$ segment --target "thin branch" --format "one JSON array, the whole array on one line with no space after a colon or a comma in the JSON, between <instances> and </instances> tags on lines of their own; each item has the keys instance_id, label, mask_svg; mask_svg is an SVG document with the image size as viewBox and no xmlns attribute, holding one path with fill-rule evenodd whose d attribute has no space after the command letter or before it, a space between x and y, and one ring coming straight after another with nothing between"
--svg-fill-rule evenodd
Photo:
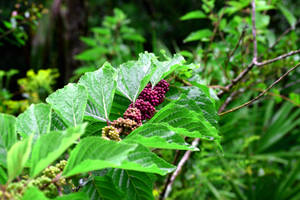
<instances>
[{"instance_id":1,"label":"thin branch","mask_svg":"<svg viewBox=\"0 0 300 200\"><path fill-rule=\"evenodd\" d=\"M298 19L297 23L296 21L295 27L292 27L292 26L285 30L278 38L271 46L269 49L273 49L280 41L283 37L293 30L294 30L297 25L300 24L300 19Z\"/></svg>"},{"instance_id":2,"label":"thin branch","mask_svg":"<svg viewBox=\"0 0 300 200\"><path fill-rule=\"evenodd\" d=\"M298 102L295 102L291 99L283 95L270 92L267 92L266 94L274 97L278 97L283 99L293 104L298 107L300 107L300 104L296 103ZM255 89L253 90L261 92L264 90L260 89Z\"/></svg>"},{"instance_id":3,"label":"thin branch","mask_svg":"<svg viewBox=\"0 0 300 200\"><path fill-rule=\"evenodd\" d=\"M169 195L172 189L172 186L177 176L179 175L182 168L189 158L192 152L193 151L186 151L182 158L179 162L176 169L173 173L170 179L169 183L166 188L166 191L162 199L166 199ZM196 138L192 143L192 146L195 147L199 144L200 138Z\"/></svg>"},{"instance_id":4,"label":"thin branch","mask_svg":"<svg viewBox=\"0 0 300 200\"><path fill-rule=\"evenodd\" d=\"M300 49L294 51L292 51L288 53L284 54L272 59L261 62L257 62L256 60L255 65L259 66L263 66L277 61L280 60L281 60L287 57L300 53Z\"/></svg>"},{"instance_id":5,"label":"thin branch","mask_svg":"<svg viewBox=\"0 0 300 200\"><path fill-rule=\"evenodd\" d=\"M218 113L222 113L226 108L229 104L239 92L239 90L237 90L233 92L228 96L230 97L227 97L225 101L222 105L218 111Z\"/></svg>"},{"instance_id":6,"label":"thin branch","mask_svg":"<svg viewBox=\"0 0 300 200\"><path fill-rule=\"evenodd\" d=\"M261 62L258 62L257 59L257 42L256 37L255 8L255 2L256 1L252 0L252 4L251 2L252 8L252 31L254 47L253 48L253 59L251 63L235 78L226 86L225 85L226 90L223 90L218 93L218 96L221 97L228 91L229 91L249 73L252 69L256 65L260 67L283 59L296 54L300 53L300 49L284 54L272 59ZM292 29L288 29L281 35L280 39L291 30ZM299 20L296 24L300 23L300 18ZM277 42L276 40L276 44L279 42L279 37ZM275 45L274 45L270 47L270 49L274 47Z\"/></svg>"},{"instance_id":7,"label":"thin branch","mask_svg":"<svg viewBox=\"0 0 300 200\"><path fill-rule=\"evenodd\" d=\"M245 35L246 31L246 30L248 27L249 26L244 26L241 34L238 41L235 46L233 50L231 51L230 51L224 64L224 69L226 70L228 64L231 58L234 54L235 52L238 48L241 42ZM225 70L225 74L227 77L227 74Z\"/></svg>"},{"instance_id":8,"label":"thin branch","mask_svg":"<svg viewBox=\"0 0 300 200\"><path fill-rule=\"evenodd\" d=\"M266 93L275 85L279 82L285 77L292 71L296 69L296 68L300 66L300 63L299 63L290 69L284 74L280 77L266 89L253 99L241 105L224 112L220 113L219 116L221 116L227 114L231 112L233 112L242 108L250 105L254 102L256 101Z\"/></svg>"},{"instance_id":9,"label":"thin branch","mask_svg":"<svg viewBox=\"0 0 300 200\"><path fill-rule=\"evenodd\" d=\"M256 9L255 6L255 0L252 0L251 4L252 6L252 27L253 43L254 43L253 48L253 63L256 63L257 59L257 47L256 32L255 14L256 11L254 10Z\"/></svg>"},{"instance_id":10,"label":"thin branch","mask_svg":"<svg viewBox=\"0 0 300 200\"><path fill-rule=\"evenodd\" d=\"M235 85L245 77L251 69L255 66L253 62L251 63L235 78L231 81L231 83L226 86L225 85L226 90L223 90L218 93L218 96L221 97L223 96L226 91L228 91Z\"/></svg>"},{"instance_id":11,"label":"thin branch","mask_svg":"<svg viewBox=\"0 0 300 200\"><path fill-rule=\"evenodd\" d=\"M172 174L169 174L165 182L164 187L162 191L159 196L159 200L163 200L167 190L169 184L171 180ZM177 163L181 153L179 150L177 150L173 161L173 165L177 165L175 164Z\"/></svg>"}]
</instances>

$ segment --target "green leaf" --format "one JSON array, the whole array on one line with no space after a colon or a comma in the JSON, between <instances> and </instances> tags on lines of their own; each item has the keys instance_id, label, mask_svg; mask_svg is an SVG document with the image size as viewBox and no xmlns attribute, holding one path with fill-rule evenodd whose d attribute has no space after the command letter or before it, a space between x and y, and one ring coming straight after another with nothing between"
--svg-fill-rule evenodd
<instances>
[{"instance_id":1,"label":"green leaf","mask_svg":"<svg viewBox=\"0 0 300 200\"><path fill-rule=\"evenodd\" d=\"M21 173L25 164L27 161L30 155L32 139L32 136L28 137L28 138L18 142L13 145L10 149L7 154L7 162L8 176L8 180L11 181Z\"/></svg>"},{"instance_id":2,"label":"green leaf","mask_svg":"<svg viewBox=\"0 0 300 200\"><path fill-rule=\"evenodd\" d=\"M197 19L205 18L207 17L205 13L199 10L197 10L189 12L180 18L180 20L184 20Z\"/></svg>"},{"instance_id":3,"label":"green leaf","mask_svg":"<svg viewBox=\"0 0 300 200\"><path fill-rule=\"evenodd\" d=\"M28 188L27 188L22 199L23 200L48 200L48 199L44 194L44 193L40 191L40 190L35 187L30 187Z\"/></svg>"},{"instance_id":4,"label":"green leaf","mask_svg":"<svg viewBox=\"0 0 300 200\"><path fill-rule=\"evenodd\" d=\"M128 135L124 140L125 141L134 141L143 145L147 147L155 148L168 149L191 150L198 150L197 148L190 146L175 130L177 129L172 129L166 124L161 123L157 124L153 123L147 123L142 126L138 128Z\"/></svg>"},{"instance_id":5,"label":"green leaf","mask_svg":"<svg viewBox=\"0 0 300 200\"><path fill-rule=\"evenodd\" d=\"M81 42L82 41L87 45L93 47L97 46L97 40L93 38L85 37L80 37Z\"/></svg>"},{"instance_id":6,"label":"green leaf","mask_svg":"<svg viewBox=\"0 0 300 200\"><path fill-rule=\"evenodd\" d=\"M126 97L132 102L136 102L135 101L140 93L144 88L150 80L151 77L155 69L152 65L152 61L151 60L155 58L154 54L145 52L146 53L140 54L139 53L139 57L138 61L130 61L123 64L119 66L117 87L119 92L123 94Z\"/></svg>"},{"instance_id":7,"label":"green leaf","mask_svg":"<svg viewBox=\"0 0 300 200\"><path fill-rule=\"evenodd\" d=\"M8 149L9 150L13 144L17 142L17 135L15 130L16 128L16 118L13 116L6 114L4 114L0 113L0 167L1 165L5 167L6 167L6 162Z\"/></svg>"},{"instance_id":8,"label":"green leaf","mask_svg":"<svg viewBox=\"0 0 300 200\"><path fill-rule=\"evenodd\" d=\"M88 72L83 76L80 78L79 83L85 86L88 92L88 98L97 109L99 112L100 117L105 119L108 120L115 92L116 86L117 73L115 69L108 63L104 63L104 65L98 70L94 72Z\"/></svg>"},{"instance_id":9,"label":"green leaf","mask_svg":"<svg viewBox=\"0 0 300 200\"><path fill-rule=\"evenodd\" d=\"M114 98L111 110L110 116L110 120L112 121L123 115L123 114L126 110L128 107L130 103L130 101L126 98L120 95L116 94L114 97Z\"/></svg>"},{"instance_id":10,"label":"green leaf","mask_svg":"<svg viewBox=\"0 0 300 200\"><path fill-rule=\"evenodd\" d=\"M98 170L106 168L117 168L140 171L148 172L153 173L157 173L163 175L174 170L174 167L160 158L155 154L149 151L147 148L137 144L130 144L122 142L116 142L103 139L99 137L88 137L80 141L80 142L72 152L67 165L64 170L63 175L67 176L71 176L77 174L95 170Z\"/></svg>"},{"instance_id":11,"label":"green leaf","mask_svg":"<svg viewBox=\"0 0 300 200\"><path fill-rule=\"evenodd\" d=\"M93 176L91 179L88 183L83 189L83 193L84 191L89 197L89 199L97 199L114 200L119 199L117 200L122 200L126 198L126 196L124 196L124 194L113 182L111 177L106 175L104 176Z\"/></svg>"},{"instance_id":12,"label":"green leaf","mask_svg":"<svg viewBox=\"0 0 300 200\"><path fill-rule=\"evenodd\" d=\"M108 125L107 124L105 121L105 123L103 122L89 122L85 130L85 132L84 136L93 136L91 135L98 136L96 135L100 136L102 133L102 128Z\"/></svg>"},{"instance_id":13,"label":"green leaf","mask_svg":"<svg viewBox=\"0 0 300 200\"><path fill-rule=\"evenodd\" d=\"M217 110L214 103L214 99L211 98L209 93L209 89L205 86L201 85L200 87L199 83L197 87L192 86L192 87L185 87L184 89L186 93L186 98L180 98L176 103L178 104L187 106L189 109L194 111L198 113L203 113L204 116L207 121L211 124L217 128L218 127L218 123L219 117L217 113Z\"/></svg>"},{"instance_id":14,"label":"green leaf","mask_svg":"<svg viewBox=\"0 0 300 200\"><path fill-rule=\"evenodd\" d=\"M7 174L5 170L1 167L0 168L0 184L3 185L7 182Z\"/></svg>"},{"instance_id":15,"label":"green leaf","mask_svg":"<svg viewBox=\"0 0 300 200\"><path fill-rule=\"evenodd\" d=\"M211 30L207 29L202 29L204 30L199 30L191 33L187 36L188 37L184 39L184 42L198 41L199 40L203 42L207 42L211 39L210 38L212 35L213 34Z\"/></svg>"},{"instance_id":16,"label":"green leaf","mask_svg":"<svg viewBox=\"0 0 300 200\"><path fill-rule=\"evenodd\" d=\"M214 140L219 141L220 137L218 135L218 130L211 124L207 121L201 112L197 112L191 109L191 106L186 104L180 105L180 101L175 101L170 103L153 116L153 118L147 123L159 123L164 122L175 128L174 131L179 131L179 133L185 136L192 137L196 137L207 140ZM185 98L184 94L179 100Z\"/></svg>"},{"instance_id":17,"label":"green leaf","mask_svg":"<svg viewBox=\"0 0 300 200\"><path fill-rule=\"evenodd\" d=\"M106 48L97 46L98 47L96 47L86 50L79 54L74 57L78 60L87 61L91 61L95 60L95 59L100 57L102 55L107 53L107 49Z\"/></svg>"},{"instance_id":18,"label":"green leaf","mask_svg":"<svg viewBox=\"0 0 300 200\"><path fill-rule=\"evenodd\" d=\"M84 132L86 125L87 124L83 124L76 127L71 127L64 131L55 131L48 133L50 134L43 135L37 140L33 147L31 159L31 163L30 174L31 177L35 177L37 175L45 168L49 165L65 152L65 150L73 144Z\"/></svg>"},{"instance_id":19,"label":"green leaf","mask_svg":"<svg viewBox=\"0 0 300 200\"><path fill-rule=\"evenodd\" d=\"M85 109L86 108L87 100L87 93L85 88L81 85L72 84L70 83L62 89L60 89L55 92L49 96L46 100L52 107L58 115L64 122L68 127L71 126L75 126L78 124L82 123Z\"/></svg>"},{"instance_id":20,"label":"green leaf","mask_svg":"<svg viewBox=\"0 0 300 200\"><path fill-rule=\"evenodd\" d=\"M278 3L278 7L287 20L293 29L295 27L297 20L296 18L284 5L280 3L279 5Z\"/></svg>"},{"instance_id":21,"label":"green leaf","mask_svg":"<svg viewBox=\"0 0 300 200\"><path fill-rule=\"evenodd\" d=\"M65 123L63 121L57 114L56 112L52 110L51 117L51 127L50 129L51 131L56 130L65 130L67 127Z\"/></svg>"},{"instance_id":22,"label":"green leaf","mask_svg":"<svg viewBox=\"0 0 300 200\"><path fill-rule=\"evenodd\" d=\"M112 169L107 173L111 176L114 183L116 185L126 194L128 200L149 200L154 199L152 191L153 191L154 178L156 178L151 174L129 170L113 169Z\"/></svg>"},{"instance_id":23,"label":"green leaf","mask_svg":"<svg viewBox=\"0 0 300 200\"><path fill-rule=\"evenodd\" d=\"M17 132L21 134L23 138L24 137L28 137L29 135L33 135L34 140L38 138L41 135L49 132L50 130L51 116L51 106L43 103L39 103L41 104L32 104L24 113L20 114L17 118L16 124Z\"/></svg>"},{"instance_id":24,"label":"green leaf","mask_svg":"<svg viewBox=\"0 0 300 200\"><path fill-rule=\"evenodd\" d=\"M184 61L184 58L179 54L175 54L173 58L167 61L161 62L155 59L153 62L156 67L156 69L151 78L151 84L154 86L162 79L167 76L180 67L180 63L181 65Z\"/></svg>"},{"instance_id":25,"label":"green leaf","mask_svg":"<svg viewBox=\"0 0 300 200\"><path fill-rule=\"evenodd\" d=\"M126 40L138 42L144 43L146 40L144 37L139 34L135 33L126 33L128 34L123 34L123 39Z\"/></svg>"},{"instance_id":26,"label":"green leaf","mask_svg":"<svg viewBox=\"0 0 300 200\"><path fill-rule=\"evenodd\" d=\"M54 199L56 200L85 200L89 199L88 195L86 193L82 192L74 192L76 193L71 193L67 195L61 196Z\"/></svg>"}]
</instances>

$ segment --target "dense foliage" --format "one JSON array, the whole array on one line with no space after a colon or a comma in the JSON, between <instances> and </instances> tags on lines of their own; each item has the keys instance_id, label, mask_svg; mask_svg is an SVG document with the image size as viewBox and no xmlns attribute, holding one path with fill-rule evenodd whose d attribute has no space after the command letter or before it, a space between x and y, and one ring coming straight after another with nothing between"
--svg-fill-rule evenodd
<instances>
[{"instance_id":1,"label":"dense foliage","mask_svg":"<svg viewBox=\"0 0 300 200\"><path fill-rule=\"evenodd\" d=\"M298 1L286 0L242 0L220 1L212 0L190 1L182 0L148 1L42 0L16 1L0 1L0 50L2 54L0 76L0 199L103 199L107 200L124 199L133 200L156 199L160 200L203 199L253 200L257 199L298 200L300 196L299 130L300 126L299 56L300 12Z\"/></svg>"}]
</instances>

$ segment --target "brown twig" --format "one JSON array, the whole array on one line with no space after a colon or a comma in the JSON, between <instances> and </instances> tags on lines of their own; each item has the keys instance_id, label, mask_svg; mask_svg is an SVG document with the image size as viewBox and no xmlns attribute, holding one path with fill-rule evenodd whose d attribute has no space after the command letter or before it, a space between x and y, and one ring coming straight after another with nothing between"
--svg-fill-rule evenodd
<instances>
[{"instance_id":1,"label":"brown twig","mask_svg":"<svg viewBox=\"0 0 300 200\"><path fill-rule=\"evenodd\" d=\"M273 49L280 41L282 38L283 37L293 30L296 29L294 27L290 27L282 33L275 42L271 45L269 49ZM299 23L300 25L300 19L297 19L299 20L295 23L295 27L298 25Z\"/></svg>"},{"instance_id":2,"label":"brown twig","mask_svg":"<svg viewBox=\"0 0 300 200\"><path fill-rule=\"evenodd\" d=\"M283 99L293 104L298 107L300 107L300 104L296 103L298 102L295 102L291 99L283 95L270 92L267 92L266 94L274 97L278 97ZM256 88L254 89L253 90L261 92L264 90Z\"/></svg>"},{"instance_id":3,"label":"brown twig","mask_svg":"<svg viewBox=\"0 0 300 200\"><path fill-rule=\"evenodd\" d=\"M165 182L164 187L161 193L160 192L159 200L163 200L167 190L167 188L171 180L172 174L169 174ZM178 150L177 150L173 161L173 165L176 165L177 163L181 152Z\"/></svg>"},{"instance_id":4,"label":"brown twig","mask_svg":"<svg viewBox=\"0 0 300 200\"><path fill-rule=\"evenodd\" d=\"M235 46L233 50L231 51L230 51L224 64L225 76L228 77L227 72L226 73L227 66L231 58L234 54L240 45L241 42L245 35L246 31L246 30L248 27L249 26L244 26L241 34L238 41Z\"/></svg>"},{"instance_id":5,"label":"brown twig","mask_svg":"<svg viewBox=\"0 0 300 200\"><path fill-rule=\"evenodd\" d=\"M300 49L294 51L292 51L288 53L284 54L281 55L275 58L261 62L259 62L255 61L255 65L259 66L263 66L277 61L280 60L281 60L287 57L300 53Z\"/></svg>"},{"instance_id":6,"label":"brown twig","mask_svg":"<svg viewBox=\"0 0 300 200\"><path fill-rule=\"evenodd\" d=\"M258 59L257 54L257 47L256 32L255 13L255 2L256 1L252 0L251 4L252 6L252 18L251 16L252 22L252 26L253 44L254 42L253 49L253 59L251 63L235 78L226 86L224 87L228 90L223 90L218 93L218 96L221 97L228 91L229 91L249 73L252 69L256 65L260 67L283 59L296 54L300 53L300 49L298 50L292 51L288 53L284 54L272 59L261 62L258 62L257 59ZM290 30L288 29L285 34L287 34ZM283 35L279 38L281 39L282 38L284 34L281 34ZM275 46L273 46L269 48L273 48ZM300 24L300 19L299 22ZM278 40L277 43L279 42Z\"/></svg>"},{"instance_id":7,"label":"brown twig","mask_svg":"<svg viewBox=\"0 0 300 200\"><path fill-rule=\"evenodd\" d=\"M252 0L251 4L252 6L252 18L251 16L252 22L252 27L253 43L253 61L251 61L255 64L257 60L257 47L256 32L255 14L256 10L255 4L255 0Z\"/></svg>"},{"instance_id":8,"label":"brown twig","mask_svg":"<svg viewBox=\"0 0 300 200\"><path fill-rule=\"evenodd\" d=\"M237 91L232 92L226 99L225 101L220 108L219 107L218 113L222 113L226 108L229 104L239 92L239 90L235 90Z\"/></svg>"},{"instance_id":9,"label":"brown twig","mask_svg":"<svg viewBox=\"0 0 300 200\"><path fill-rule=\"evenodd\" d=\"M165 191L164 195L160 198L162 199L166 199L169 195L172 189L172 186L177 176L179 175L182 168L189 158L192 152L193 151L187 150L179 162L175 171L173 172L169 182L165 187L164 189ZM192 143L192 146L195 147L199 144L200 138L196 138Z\"/></svg>"},{"instance_id":10,"label":"brown twig","mask_svg":"<svg viewBox=\"0 0 300 200\"><path fill-rule=\"evenodd\" d=\"M264 90L257 96L253 99L241 105L224 112L220 113L219 116L221 116L227 114L231 112L233 112L242 108L250 105L254 102L258 100L260 98L266 93L275 85L279 82L285 77L292 71L296 69L296 68L300 66L300 63L299 63L293 67L286 72L286 73L281 76L266 89Z\"/></svg>"}]
</instances>

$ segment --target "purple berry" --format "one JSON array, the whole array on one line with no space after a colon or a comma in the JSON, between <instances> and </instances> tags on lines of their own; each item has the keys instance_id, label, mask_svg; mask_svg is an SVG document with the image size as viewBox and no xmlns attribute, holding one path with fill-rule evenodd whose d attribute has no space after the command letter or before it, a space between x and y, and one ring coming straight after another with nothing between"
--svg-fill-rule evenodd
<instances>
[{"instance_id":1,"label":"purple berry","mask_svg":"<svg viewBox=\"0 0 300 200\"><path fill-rule=\"evenodd\" d=\"M124 119L130 119L136 122L138 126L142 125L142 122L141 113L139 109L131 107L129 107L125 112L123 115Z\"/></svg>"},{"instance_id":2,"label":"purple berry","mask_svg":"<svg viewBox=\"0 0 300 200\"><path fill-rule=\"evenodd\" d=\"M138 99L142 99L142 100L150 102L153 106L155 106L159 105L160 100L159 97L160 97L158 91L154 90L153 91L151 87L146 87L140 94L138 98Z\"/></svg>"},{"instance_id":3,"label":"purple berry","mask_svg":"<svg viewBox=\"0 0 300 200\"><path fill-rule=\"evenodd\" d=\"M169 91L169 83L163 79L160 81L160 82L155 85L154 90L159 90L159 92L165 91L164 92L164 94ZM162 90L158 88L160 88L164 89Z\"/></svg>"},{"instance_id":4,"label":"purple berry","mask_svg":"<svg viewBox=\"0 0 300 200\"><path fill-rule=\"evenodd\" d=\"M141 114L141 119L143 120L152 118L152 116L153 116L155 112L155 108L152 106L150 102L142 100L143 99L137 99L135 103L134 104L130 104L129 108L136 108L140 110Z\"/></svg>"}]
</instances>

